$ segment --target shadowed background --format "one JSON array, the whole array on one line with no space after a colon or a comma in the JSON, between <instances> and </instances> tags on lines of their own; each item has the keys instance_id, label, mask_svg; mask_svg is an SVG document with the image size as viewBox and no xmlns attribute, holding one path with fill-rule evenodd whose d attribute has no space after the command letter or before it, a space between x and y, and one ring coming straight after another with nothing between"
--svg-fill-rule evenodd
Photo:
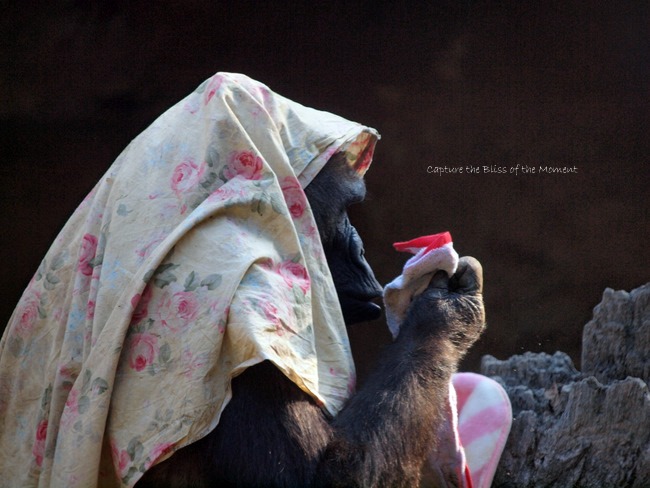
<instances>
[{"instance_id":1,"label":"shadowed background","mask_svg":"<svg viewBox=\"0 0 650 488\"><path fill-rule=\"evenodd\" d=\"M508 1L498 2L317 2L291 3L179 1L77 1L8 3L0 17L0 249L2 253L0 320L2 328L48 247L72 211L126 145L164 111L217 71L243 72L289 98L377 128L382 135L367 182L369 191L367 202L350 213L365 242L367 256L383 284L398 274L407 256L394 253L391 242L450 229L459 253L477 256L485 268L488 330L463 363L465 369L476 369L483 353L503 358L525 351L566 351L579 363L581 332L605 287L630 290L650 280L650 167L648 163L650 104L650 9L645 2L543 2ZM362 377L388 333L375 323L358 326L351 334ZM515 165L577 167L577 174L485 174L483 165L512 169ZM436 175L426 172L429 166L480 166L477 174Z\"/></svg>"}]
</instances>

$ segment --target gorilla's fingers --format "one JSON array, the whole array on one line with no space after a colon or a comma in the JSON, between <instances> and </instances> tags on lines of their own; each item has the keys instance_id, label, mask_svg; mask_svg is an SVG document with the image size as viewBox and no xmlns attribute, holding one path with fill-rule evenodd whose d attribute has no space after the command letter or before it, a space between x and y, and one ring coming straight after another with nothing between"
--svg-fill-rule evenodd
<instances>
[{"instance_id":1,"label":"gorilla's fingers","mask_svg":"<svg viewBox=\"0 0 650 488\"><path fill-rule=\"evenodd\" d=\"M447 291L449 288L449 277L445 271L439 270L434 275L429 283L428 288L430 290L434 289Z\"/></svg>"},{"instance_id":2,"label":"gorilla's fingers","mask_svg":"<svg viewBox=\"0 0 650 488\"><path fill-rule=\"evenodd\" d=\"M459 293L482 293L483 285L483 271L480 262L475 258L467 256L460 258L457 270L450 280L449 287Z\"/></svg>"}]
</instances>

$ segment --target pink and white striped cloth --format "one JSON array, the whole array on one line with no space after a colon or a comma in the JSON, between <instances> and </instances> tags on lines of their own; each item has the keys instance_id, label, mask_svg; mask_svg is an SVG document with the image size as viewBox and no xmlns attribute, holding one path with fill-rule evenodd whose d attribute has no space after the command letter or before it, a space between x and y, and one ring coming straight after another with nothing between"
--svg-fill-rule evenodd
<instances>
[{"instance_id":1,"label":"pink and white striped cloth","mask_svg":"<svg viewBox=\"0 0 650 488\"><path fill-rule=\"evenodd\" d=\"M511 427L512 413L510 401L504 389L495 380L473 373L458 373L452 376L446 408L446 418L438 433L438 447L429 457L429 465L438 485L449 488L486 488L490 487ZM449 231L394 244L395 249L415 254L405 265L402 274L385 287L384 300L388 325L395 339L407 309L413 298L424 291L435 273L441 269L450 276L457 270L458 258Z\"/></svg>"},{"instance_id":2,"label":"pink and white striped cloth","mask_svg":"<svg viewBox=\"0 0 650 488\"><path fill-rule=\"evenodd\" d=\"M510 430L512 419L512 413L510 401L505 391L500 384L490 378L474 373L456 373L452 379L452 386L456 393L457 401L456 406L458 414L458 431L461 447L464 451L468 467L468 471L471 475L471 483L467 487L480 488L489 488L491 484Z\"/></svg>"}]
</instances>

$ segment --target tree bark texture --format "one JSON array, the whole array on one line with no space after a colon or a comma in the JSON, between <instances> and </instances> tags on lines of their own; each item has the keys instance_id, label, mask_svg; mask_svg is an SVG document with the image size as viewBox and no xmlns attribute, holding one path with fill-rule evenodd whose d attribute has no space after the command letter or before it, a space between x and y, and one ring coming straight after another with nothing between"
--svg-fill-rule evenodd
<instances>
[{"instance_id":1,"label":"tree bark texture","mask_svg":"<svg viewBox=\"0 0 650 488\"><path fill-rule=\"evenodd\" d=\"M582 372L578 371L565 353L557 352L553 355L529 352L501 361L489 355L483 358L480 372L499 381L507 391L513 406L512 429L493 483L493 487L650 487L650 397L648 389L650 378L650 283L629 292L606 289L600 304L595 307L592 320L583 329Z\"/></svg>"}]
</instances>

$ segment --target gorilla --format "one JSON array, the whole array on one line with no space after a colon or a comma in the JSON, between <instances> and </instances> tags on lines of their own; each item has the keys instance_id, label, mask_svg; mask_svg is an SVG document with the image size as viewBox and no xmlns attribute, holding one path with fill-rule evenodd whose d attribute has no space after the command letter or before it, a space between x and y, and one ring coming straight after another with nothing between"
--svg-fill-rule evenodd
<instances>
[{"instance_id":1,"label":"gorilla","mask_svg":"<svg viewBox=\"0 0 650 488\"><path fill-rule=\"evenodd\" d=\"M354 369L345 327L381 317L381 307L374 302L384 294L364 256L362 241L348 219L347 208L365 198L364 176L380 134L375 129L293 102L240 73L217 73L164 113L128 145L78 207L54 241L21 298L0 343L0 470L7 484L24 486L255 487L417 486L422 468L438 456L437 472L453 484L458 473L448 468L450 380L460 359L484 328L481 266L472 258L461 259L453 276L437 272L424 291L411 300L395 340L385 349L376 369L354 394Z\"/></svg>"},{"instance_id":2,"label":"gorilla","mask_svg":"<svg viewBox=\"0 0 650 488\"><path fill-rule=\"evenodd\" d=\"M461 258L456 274L450 277L444 272L437 273L426 290L412 301L398 338L386 347L375 370L334 419L329 417L315 402L268 361L252 366L232 381L232 397L215 429L206 437L178 451L168 459L150 469L138 483L138 487L375 487L410 487L419 485L422 468L431 452L436 449L436 434L443 420L443 410L450 379L464 353L478 338L484 327L484 311L482 297L482 267L476 259ZM382 295L382 290L364 256L363 243L347 216L347 206L364 200L366 183L337 155L332 157L305 190L312 208L347 326L381 317L381 308L373 301Z\"/></svg>"}]
</instances>

